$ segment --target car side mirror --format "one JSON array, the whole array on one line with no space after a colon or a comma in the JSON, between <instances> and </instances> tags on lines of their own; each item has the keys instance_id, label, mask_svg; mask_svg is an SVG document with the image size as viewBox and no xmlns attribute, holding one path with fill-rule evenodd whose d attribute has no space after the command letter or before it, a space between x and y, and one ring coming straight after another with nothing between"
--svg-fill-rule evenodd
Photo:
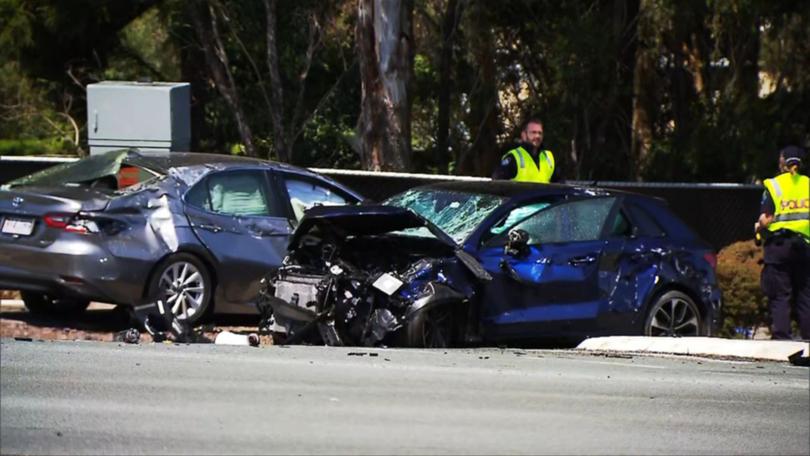
<instances>
[{"instance_id":1,"label":"car side mirror","mask_svg":"<svg viewBox=\"0 0 810 456\"><path fill-rule=\"evenodd\" d=\"M630 236L631 239L635 239L639 237L639 227L637 226L632 226Z\"/></svg>"},{"instance_id":2,"label":"car side mirror","mask_svg":"<svg viewBox=\"0 0 810 456\"><path fill-rule=\"evenodd\" d=\"M524 257L528 254L529 248L528 243L529 239L529 235L525 230L519 229L513 229L508 232L508 239L504 251L505 254L518 258Z\"/></svg>"}]
</instances>

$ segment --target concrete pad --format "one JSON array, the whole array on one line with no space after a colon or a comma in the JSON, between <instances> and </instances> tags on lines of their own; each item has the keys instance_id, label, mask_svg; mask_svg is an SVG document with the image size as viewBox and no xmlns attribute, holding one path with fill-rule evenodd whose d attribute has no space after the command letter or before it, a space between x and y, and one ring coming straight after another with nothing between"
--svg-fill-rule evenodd
<instances>
[{"instance_id":1,"label":"concrete pad","mask_svg":"<svg viewBox=\"0 0 810 456\"><path fill-rule=\"evenodd\" d=\"M781 361L788 361L788 357L803 351L801 357L810 357L810 343L799 341L754 340L712 338L708 337L683 337L679 338L669 337L616 336L586 339L576 348L584 350L661 353L704 356L716 356Z\"/></svg>"}]
</instances>

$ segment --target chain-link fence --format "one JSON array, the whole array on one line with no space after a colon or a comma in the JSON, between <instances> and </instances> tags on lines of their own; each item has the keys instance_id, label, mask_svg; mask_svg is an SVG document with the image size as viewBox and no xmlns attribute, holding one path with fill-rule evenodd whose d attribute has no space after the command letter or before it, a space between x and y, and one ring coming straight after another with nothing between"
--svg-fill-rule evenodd
<instances>
[{"instance_id":1,"label":"chain-link fence","mask_svg":"<svg viewBox=\"0 0 810 456\"><path fill-rule=\"evenodd\" d=\"M763 187L758 185L726 184L659 183L619 182L611 181L570 181L569 184L601 187L643 194L660 198L666 201L671 209L717 250L734 242L753 238L753 225L759 213L759 208ZM375 173L322 169L315 169L321 173L327 175L361 193L371 199L378 201L415 186L437 182L455 180L489 181L489 178L479 178L390 173Z\"/></svg>"},{"instance_id":2,"label":"chain-link fence","mask_svg":"<svg viewBox=\"0 0 810 456\"><path fill-rule=\"evenodd\" d=\"M759 205L763 187L756 185L728 184L651 183L603 181L588 182L574 181L569 184L603 187L653 196L664 199L675 212L704 239L717 250L734 242L753 238L753 225L759 213ZM361 193L370 199L378 201L415 186L442 181L464 180L487 182L489 178L427 175L423 174L381 173L327 169L312 169L317 172L327 175ZM0 157L0 184L69 159L56 159Z\"/></svg>"}]
</instances>

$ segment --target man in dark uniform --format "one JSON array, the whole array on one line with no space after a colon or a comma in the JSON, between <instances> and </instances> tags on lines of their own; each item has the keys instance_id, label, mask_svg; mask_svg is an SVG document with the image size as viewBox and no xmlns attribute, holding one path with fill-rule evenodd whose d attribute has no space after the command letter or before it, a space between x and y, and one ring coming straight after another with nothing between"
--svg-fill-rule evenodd
<instances>
[{"instance_id":1,"label":"man in dark uniform","mask_svg":"<svg viewBox=\"0 0 810 456\"><path fill-rule=\"evenodd\" d=\"M768 299L772 318L772 339L791 339L791 301L795 302L801 337L810 341L810 178L798 173L807 152L796 146L789 146L781 151L779 161L781 174L764 182L766 187L761 204L761 214L755 226L756 236L764 238L764 265L761 276L761 288Z\"/></svg>"},{"instance_id":2,"label":"man in dark uniform","mask_svg":"<svg viewBox=\"0 0 810 456\"><path fill-rule=\"evenodd\" d=\"M554 181L555 159L551 151L543 148L544 127L540 118L532 117L525 122L521 134L521 142L514 148L510 150L503 156L501 161L494 171L492 177L494 179L505 179L522 182L548 183Z\"/></svg>"}]
</instances>

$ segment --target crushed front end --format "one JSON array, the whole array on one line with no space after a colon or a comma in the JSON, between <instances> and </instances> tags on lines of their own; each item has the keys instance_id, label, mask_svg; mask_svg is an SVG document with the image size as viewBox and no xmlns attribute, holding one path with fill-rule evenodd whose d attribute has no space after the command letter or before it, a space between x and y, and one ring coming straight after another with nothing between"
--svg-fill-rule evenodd
<instances>
[{"instance_id":1,"label":"crushed front end","mask_svg":"<svg viewBox=\"0 0 810 456\"><path fill-rule=\"evenodd\" d=\"M273 313L273 331L285 335L287 343L305 342L332 345L415 345L407 336L407 329L418 314L439 306L445 306L462 315L475 293L475 279L464 253L456 246L433 236L404 235L403 230L417 227L425 221L406 210L376 206L353 208L316 208L313 214L308 213L293 238L288 255L282 266L263 280L259 306Z\"/></svg>"}]
</instances>

